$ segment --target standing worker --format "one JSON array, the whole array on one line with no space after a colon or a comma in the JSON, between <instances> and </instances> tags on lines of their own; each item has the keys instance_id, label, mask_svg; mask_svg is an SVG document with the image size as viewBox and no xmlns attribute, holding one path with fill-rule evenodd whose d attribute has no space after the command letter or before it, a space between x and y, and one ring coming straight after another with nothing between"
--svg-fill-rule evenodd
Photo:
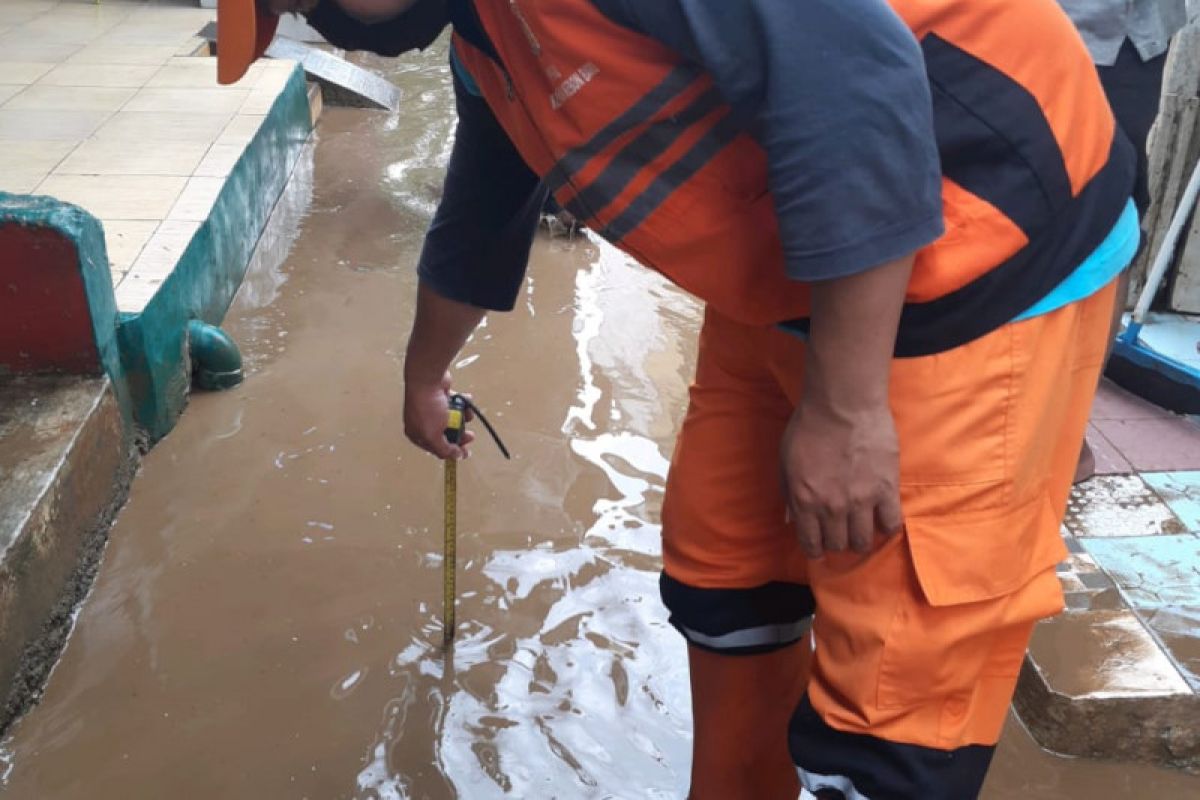
<instances>
[{"instance_id":1,"label":"standing worker","mask_svg":"<svg viewBox=\"0 0 1200 800\"><path fill-rule=\"evenodd\" d=\"M1133 149L1116 128L1084 44L1054 0L325 0L264 0L276 12L300 7L334 45L391 54L428 43L449 22L459 122L443 196L420 259L417 310L405 367L405 430L413 442L444 459L462 455L443 438L452 360L486 311L513 307L546 190L584 224L707 303L690 406L674 453L663 513L663 599L688 645L695 722L691 798L795 800L801 784L820 798L958 800L977 796L1003 725L1032 626L1063 607L1055 566L1067 554L1058 532L1105 349L1116 279L1137 246ZM273 21L255 17L253 0L220 0L220 75L235 80L257 53Z\"/></svg>"},{"instance_id":2,"label":"standing worker","mask_svg":"<svg viewBox=\"0 0 1200 800\"><path fill-rule=\"evenodd\" d=\"M1133 196L1140 218L1144 219L1150 205L1147 144L1149 133L1159 113L1165 66L1172 38L1187 22L1187 0L1058 0L1081 34L1093 59L1118 125L1134 146L1138 161ZM1085 439L1075 477L1076 482L1091 478L1095 471L1094 454ZM1119 285L1113 326L1114 335L1127 300L1127 276Z\"/></svg>"}]
</instances>

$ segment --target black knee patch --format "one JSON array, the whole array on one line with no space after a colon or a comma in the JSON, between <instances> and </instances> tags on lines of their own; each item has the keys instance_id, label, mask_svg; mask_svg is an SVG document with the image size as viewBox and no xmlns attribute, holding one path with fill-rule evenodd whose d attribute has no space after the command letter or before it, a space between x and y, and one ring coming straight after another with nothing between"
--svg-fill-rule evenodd
<instances>
[{"instance_id":1,"label":"black knee patch","mask_svg":"<svg viewBox=\"0 0 1200 800\"><path fill-rule=\"evenodd\" d=\"M850 800L972 800L978 797L995 750L993 746L969 745L951 751L886 741L869 735L839 731L824 723L805 695L789 723L789 747L804 788L819 798L829 797Z\"/></svg>"},{"instance_id":2,"label":"black knee patch","mask_svg":"<svg viewBox=\"0 0 1200 800\"><path fill-rule=\"evenodd\" d=\"M660 590L663 602L670 612L670 622L692 645L714 652L731 655L748 655L774 651L791 645L807 636L815 608L815 600L809 587L793 583L773 582L748 589L710 589L693 587L676 580L664 572L660 580Z\"/></svg>"}]
</instances>

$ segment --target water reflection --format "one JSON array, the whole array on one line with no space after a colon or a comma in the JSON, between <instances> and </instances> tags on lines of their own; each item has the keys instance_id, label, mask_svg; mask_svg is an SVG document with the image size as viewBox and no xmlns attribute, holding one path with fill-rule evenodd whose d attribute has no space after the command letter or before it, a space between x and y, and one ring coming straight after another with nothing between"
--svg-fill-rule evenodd
<instances>
[{"instance_id":1,"label":"water reflection","mask_svg":"<svg viewBox=\"0 0 1200 800\"><path fill-rule=\"evenodd\" d=\"M460 468L458 640L450 653L441 649L441 468L402 442L400 360L411 317L417 252L432 209L425 186L444 161L451 126L445 50L432 52L387 66L412 102L391 118L329 108L321 125L312 208L284 265L254 274L224 324L243 344L252 375L232 393L195 396L176 430L150 454L115 527L100 577L42 703L0 748L0 793L13 799L114 800L136 797L405 799L496 798L679 798L684 793L689 764L689 701L683 642L669 629L658 597L659 513L671 443L686 401L700 311L694 303L592 236L538 242L521 303L475 332L458 367L459 384L478 394L515 453L511 463L482 448ZM1070 792L1007 791L1040 763L1029 789L1066 784L1057 765L1035 751L1011 751L997 796L1063 797ZM1121 766L1098 782L1133 798L1154 781Z\"/></svg>"}]
</instances>

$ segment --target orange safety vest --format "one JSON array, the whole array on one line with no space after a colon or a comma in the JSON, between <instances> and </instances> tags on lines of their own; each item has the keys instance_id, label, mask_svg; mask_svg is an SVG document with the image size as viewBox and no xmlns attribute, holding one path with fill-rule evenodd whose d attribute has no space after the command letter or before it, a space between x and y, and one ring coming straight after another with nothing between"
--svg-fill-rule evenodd
<instances>
[{"instance_id":1,"label":"orange safety vest","mask_svg":"<svg viewBox=\"0 0 1200 800\"><path fill-rule=\"evenodd\" d=\"M474 6L492 53L455 34L455 51L527 164L543 179L558 201L604 237L731 318L750 324L807 324L809 287L787 277L762 147L738 126L707 75L668 48L607 18L588 0L475 0ZM1116 130L1106 99L1082 39L1053 0L890 0L922 45L933 98L934 123L941 159L945 234L917 254L896 346L898 356L938 352L973 339L1009 321L1045 295L1094 249L1115 224L1133 186L1133 149Z\"/></svg>"}]
</instances>

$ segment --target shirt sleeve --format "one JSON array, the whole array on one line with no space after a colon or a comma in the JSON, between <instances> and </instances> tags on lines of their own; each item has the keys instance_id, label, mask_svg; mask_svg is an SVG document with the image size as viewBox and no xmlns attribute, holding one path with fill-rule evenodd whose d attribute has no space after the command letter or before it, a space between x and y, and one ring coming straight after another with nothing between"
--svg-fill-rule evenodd
<instances>
[{"instance_id":1,"label":"shirt sleeve","mask_svg":"<svg viewBox=\"0 0 1200 800\"><path fill-rule=\"evenodd\" d=\"M524 162L482 98L470 92L455 69L454 80L458 118L456 137L447 169L442 198L426 238L417 269L422 282L444 297L491 310L505 311L513 309L522 282L546 193L535 173Z\"/></svg>"},{"instance_id":2,"label":"shirt sleeve","mask_svg":"<svg viewBox=\"0 0 1200 800\"><path fill-rule=\"evenodd\" d=\"M943 231L940 171L929 89L922 52L911 31L883 0L591 0L610 19L665 44L710 73L740 124L764 147L789 277L807 282L856 274L913 252L938 238Z\"/></svg>"}]
</instances>

